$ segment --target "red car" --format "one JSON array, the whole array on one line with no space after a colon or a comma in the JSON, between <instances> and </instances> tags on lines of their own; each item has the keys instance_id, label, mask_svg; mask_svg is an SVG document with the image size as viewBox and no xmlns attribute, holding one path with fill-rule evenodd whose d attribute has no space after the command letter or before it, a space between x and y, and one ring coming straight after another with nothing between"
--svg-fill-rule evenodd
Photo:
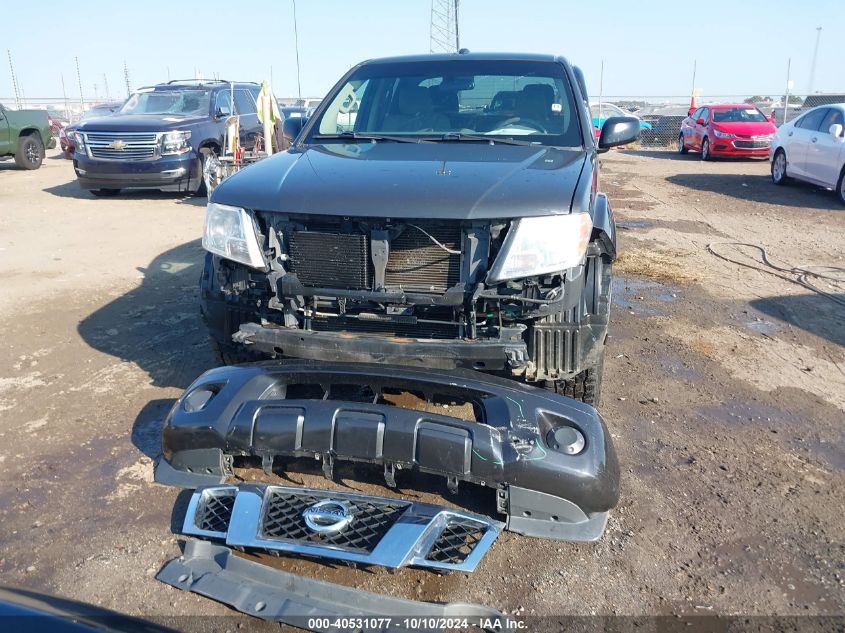
<instances>
[{"instance_id":1,"label":"red car","mask_svg":"<svg viewBox=\"0 0 845 633\"><path fill-rule=\"evenodd\" d=\"M678 150L682 155L691 150L700 152L702 160L723 156L767 158L771 142L776 130L775 125L757 107L747 104L716 104L699 107L683 121L678 139Z\"/></svg>"}]
</instances>

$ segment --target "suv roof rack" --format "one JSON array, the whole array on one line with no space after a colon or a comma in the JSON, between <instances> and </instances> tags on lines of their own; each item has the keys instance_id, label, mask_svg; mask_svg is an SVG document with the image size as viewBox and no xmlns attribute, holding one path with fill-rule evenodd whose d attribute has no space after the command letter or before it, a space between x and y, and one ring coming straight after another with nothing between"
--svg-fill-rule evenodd
<instances>
[{"instance_id":1,"label":"suv roof rack","mask_svg":"<svg viewBox=\"0 0 845 633\"><path fill-rule=\"evenodd\" d=\"M233 82L223 79L175 79L166 82L166 85L177 84L199 85L223 83L227 84L231 83L240 84L252 84L259 85L255 82L237 81Z\"/></svg>"}]
</instances>

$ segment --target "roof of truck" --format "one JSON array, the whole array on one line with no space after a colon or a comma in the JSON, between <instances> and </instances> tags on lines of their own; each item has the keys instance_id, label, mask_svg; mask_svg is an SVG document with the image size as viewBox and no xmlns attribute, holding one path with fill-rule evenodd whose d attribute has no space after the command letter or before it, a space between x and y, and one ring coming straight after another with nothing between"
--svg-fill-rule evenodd
<instances>
[{"instance_id":1,"label":"roof of truck","mask_svg":"<svg viewBox=\"0 0 845 633\"><path fill-rule=\"evenodd\" d=\"M558 62L565 61L563 57L547 54L496 52L470 52L462 48L460 52L451 53L423 54L387 57L367 60L362 63L395 63L437 61L466 60L507 61L527 61Z\"/></svg>"}]
</instances>

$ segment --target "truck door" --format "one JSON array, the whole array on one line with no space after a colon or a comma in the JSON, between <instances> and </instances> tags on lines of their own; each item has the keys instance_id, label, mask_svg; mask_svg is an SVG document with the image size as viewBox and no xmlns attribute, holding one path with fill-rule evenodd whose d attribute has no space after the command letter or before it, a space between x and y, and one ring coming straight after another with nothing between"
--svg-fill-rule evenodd
<instances>
[{"instance_id":1,"label":"truck door","mask_svg":"<svg viewBox=\"0 0 845 633\"><path fill-rule=\"evenodd\" d=\"M262 126L258 120L256 104L252 94L247 89L234 89L235 109L240 118L240 143L246 149L250 150L254 149L257 137L262 135Z\"/></svg>"},{"instance_id":2,"label":"truck door","mask_svg":"<svg viewBox=\"0 0 845 633\"><path fill-rule=\"evenodd\" d=\"M12 152L9 122L7 117L5 108L0 104L0 155L6 154Z\"/></svg>"}]
</instances>

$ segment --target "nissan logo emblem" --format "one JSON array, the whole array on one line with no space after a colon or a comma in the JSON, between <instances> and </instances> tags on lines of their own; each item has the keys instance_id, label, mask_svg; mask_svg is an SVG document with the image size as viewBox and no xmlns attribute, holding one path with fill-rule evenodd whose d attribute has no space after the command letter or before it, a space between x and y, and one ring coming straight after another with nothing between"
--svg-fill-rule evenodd
<instances>
[{"instance_id":1,"label":"nissan logo emblem","mask_svg":"<svg viewBox=\"0 0 845 633\"><path fill-rule=\"evenodd\" d=\"M354 517L349 502L326 499L310 506L303 511L302 516L307 527L314 532L323 535L331 535L339 533L351 523Z\"/></svg>"}]
</instances>

